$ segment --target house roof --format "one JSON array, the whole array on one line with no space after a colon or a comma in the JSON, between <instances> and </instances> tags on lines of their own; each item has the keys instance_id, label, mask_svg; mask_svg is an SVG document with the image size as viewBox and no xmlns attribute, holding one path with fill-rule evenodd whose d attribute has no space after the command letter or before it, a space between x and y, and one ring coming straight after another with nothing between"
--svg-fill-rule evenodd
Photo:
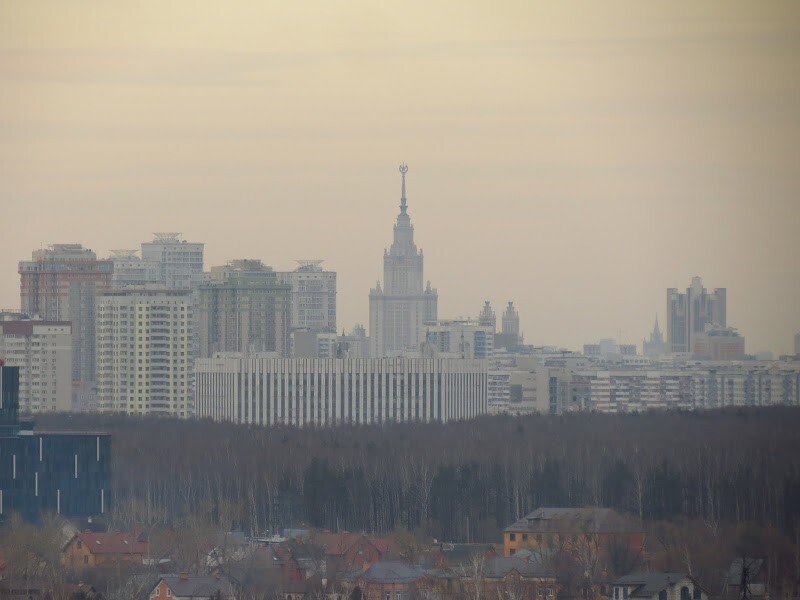
<instances>
[{"instance_id":1,"label":"house roof","mask_svg":"<svg viewBox=\"0 0 800 600\"><path fill-rule=\"evenodd\" d=\"M614 581L614 586L638 586L631 592L630 596L634 598L639 597L648 598L683 581L690 580L689 575L682 573L662 573L636 572L621 578Z\"/></svg>"},{"instance_id":2,"label":"house roof","mask_svg":"<svg viewBox=\"0 0 800 600\"><path fill-rule=\"evenodd\" d=\"M193 575L180 574L176 575L165 575L161 577L154 587L154 590L163 580L167 584L172 591L173 596L182 597L209 598L219 592L224 596L230 596L234 595L235 589L233 584L228 578L221 574L208 576L199 576Z\"/></svg>"},{"instance_id":3,"label":"house roof","mask_svg":"<svg viewBox=\"0 0 800 600\"><path fill-rule=\"evenodd\" d=\"M327 555L343 555L355 543L358 538L367 538L360 534L356 534L347 532L341 533L337 533L321 532L315 537L315 541L322 547Z\"/></svg>"},{"instance_id":4,"label":"house roof","mask_svg":"<svg viewBox=\"0 0 800 600\"><path fill-rule=\"evenodd\" d=\"M345 579L356 580L362 580L369 583L408 583L419 580L425 575L424 571L417 567L409 565L401 561L391 560L386 560L377 562L364 571L351 573L349 576L345 576Z\"/></svg>"},{"instance_id":5,"label":"house roof","mask_svg":"<svg viewBox=\"0 0 800 600\"><path fill-rule=\"evenodd\" d=\"M352 548L357 544L362 544L365 546L371 546L377 550L379 554L384 554L391 549L392 542L384 539L372 539L362 534L349 532L337 533L324 532L317 535L314 541L323 548L326 555L333 556L343 556Z\"/></svg>"},{"instance_id":6,"label":"house roof","mask_svg":"<svg viewBox=\"0 0 800 600\"><path fill-rule=\"evenodd\" d=\"M645 531L638 520L613 509L592 507L584 508L559 508L543 507L535 510L506 528L504 532L579 534L592 533L637 533Z\"/></svg>"},{"instance_id":7,"label":"house roof","mask_svg":"<svg viewBox=\"0 0 800 600\"><path fill-rule=\"evenodd\" d=\"M550 577L554 577L553 573L544 567L541 562L534 560L527 560L515 557L509 557L497 556L486 560L483 570L484 577L492 579L501 579L511 572L515 570L523 577L534 577L539 578Z\"/></svg>"},{"instance_id":8,"label":"house roof","mask_svg":"<svg viewBox=\"0 0 800 600\"><path fill-rule=\"evenodd\" d=\"M140 541L135 534L114 532L115 533L89 532L82 532L75 535L70 542L76 539L82 542L92 554L146 554L148 545L147 541Z\"/></svg>"},{"instance_id":9,"label":"house roof","mask_svg":"<svg viewBox=\"0 0 800 600\"><path fill-rule=\"evenodd\" d=\"M493 543L441 543L435 550L439 552L440 556L446 560L448 565L452 567L471 562L475 556L485 556L496 549Z\"/></svg>"}]
</instances>

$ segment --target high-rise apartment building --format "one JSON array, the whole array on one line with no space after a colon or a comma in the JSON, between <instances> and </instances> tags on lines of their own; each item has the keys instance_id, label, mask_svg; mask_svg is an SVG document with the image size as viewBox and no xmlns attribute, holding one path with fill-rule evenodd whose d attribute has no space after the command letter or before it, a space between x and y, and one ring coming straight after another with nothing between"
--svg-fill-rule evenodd
<instances>
[{"instance_id":1,"label":"high-rise apartment building","mask_svg":"<svg viewBox=\"0 0 800 600\"><path fill-rule=\"evenodd\" d=\"M405 178L408 168L401 164L402 185L400 211L394 229L393 244L384 254L384 286L378 284L370 293L370 337L371 353L373 357L396 356L408 351L419 351L424 338L423 323L437 320L438 295L428 282L424 285L423 270L424 259L422 249L418 250L414 242L414 231L407 209Z\"/></svg>"},{"instance_id":2,"label":"high-rise apartment building","mask_svg":"<svg viewBox=\"0 0 800 600\"><path fill-rule=\"evenodd\" d=\"M157 263L159 267L159 275L158 282L164 285L167 289L192 290L191 300L192 316L193 320L190 329L190 351L192 360L199 355L199 338L198 334L199 324L197 320L199 313L199 295L198 286L203 280L204 256L204 243L190 243L180 239L180 233L155 233L153 242L141 243L141 256L144 261Z\"/></svg>"},{"instance_id":3,"label":"high-rise apartment building","mask_svg":"<svg viewBox=\"0 0 800 600\"><path fill-rule=\"evenodd\" d=\"M107 292L97 300L97 319L98 393L100 410L133 414L187 417L192 415L190 391L191 370L189 333L191 322L190 292L186 290L144 289L131 289Z\"/></svg>"},{"instance_id":4,"label":"high-rise apartment building","mask_svg":"<svg viewBox=\"0 0 800 600\"><path fill-rule=\"evenodd\" d=\"M0 358L4 359L8 367L15 366L20 367L19 374L20 409L25 412L69 412L72 406L72 370L71 327L70 322L61 322L25 319L6 320L0 318Z\"/></svg>"},{"instance_id":5,"label":"high-rise apartment building","mask_svg":"<svg viewBox=\"0 0 800 600\"><path fill-rule=\"evenodd\" d=\"M726 316L726 305L727 301L725 288L717 288L711 294L704 288L700 277L693 277L691 285L684 293L679 293L676 288L668 288L667 293L667 342L670 352L693 352L695 336L704 332L708 324L723 328L727 327Z\"/></svg>"},{"instance_id":6,"label":"high-rise apartment building","mask_svg":"<svg viewBox=\"0 0 800 600\"><path fill-rule=\"evenodd\" d=\"M280 282L291 286L291 329L331 333L336 333L336 310L337 276L336 272L324 270L321 266L323 260L301 260L296 271L278 273L278 278Z\"/></svg>"},{"instance_id":7,"label":"high-rise apartment building","mask_svg":"<svg viewBox=\"0 0 800 600\"><path fill-rule=\"evenodd\" d=\"M135 286L146 286L162 282L162 264L154 260L145 260L136 255L137 250L112 250L109 260L113 262L112 289L120 289Z\"/></svg>"},{"instance_id":8,"label":"high-rise apartment building","mask_svg":"<svg viewBox=\"0 0 800 600\"><path fill-rule=\"evenodd\" d=\"M204 259L204 243L189 243L179 238L180 233L156 233L153 242L141 243L141 258L145 261L157 263L159 267L159 282L163 284L169 289L190 289L202 279Z\"/></svg>"},{"instance_id":9,"label":"high-rise apartment building","mask_svg":"<svg viewBox=\"0 0 800 600\"><path fill-rule=\"evenodd\" d=\"M55 244L45 249L32 252L32 260L19 262L19 272L21 279L21 311L48 321L69 321L72 325L72 380L78 382L95 381L95 297L111 288L113 265L110 260L98 260L95 253L79 244Z\"/></svg>"},{"instance_id":10,"label":"high-rise apartment building","mask_svg":"<svg viewBox=\"0 0 800 600\"><path fill-rule=\"evenodd\" d=\"M198 322L199 328L200 357L210 357L219 352L275 352L282 356L288 356L290 339L289 330L292 287L279 283L277 275L272 269L258 260L236 260L224 266L212 268L210 279L199 286L200 297Z\"/></svg>"}]
</instances>

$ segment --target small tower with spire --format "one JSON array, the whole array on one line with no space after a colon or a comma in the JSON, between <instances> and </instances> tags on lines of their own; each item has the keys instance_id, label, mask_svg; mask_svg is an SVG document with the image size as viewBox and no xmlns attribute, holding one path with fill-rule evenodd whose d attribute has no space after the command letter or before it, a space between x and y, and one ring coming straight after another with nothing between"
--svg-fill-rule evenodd
<instances>
[{"instance_id":1,"label":"small tower with spire","mask_svg":"<svg viewBox=\"0 0 800 600\"><path fill-rule=\"evenodd\" d=\"M664 341L662 333L660 330L657 316L656 314L654 327L649 340L643 340L643 355L648 356L657 357L667 353L667 345Z\"/></svg>"},{"instance_id":2,"label":"small tower with spire","mask_svg":"<svg viewBox=\"0 0 800 600\"><path fill-rule=\"evenodd\" d=\"M484 326L491 327L493 333L497 332L496 331L496 315L494 311L491 306L490 302L486 300L478 319L479 325Z\"/></svg>"}]
</instances>

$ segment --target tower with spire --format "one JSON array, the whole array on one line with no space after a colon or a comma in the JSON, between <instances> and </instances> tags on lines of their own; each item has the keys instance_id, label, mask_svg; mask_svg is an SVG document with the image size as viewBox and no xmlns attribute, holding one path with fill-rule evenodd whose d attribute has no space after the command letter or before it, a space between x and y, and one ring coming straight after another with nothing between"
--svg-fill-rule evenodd
<instances>
[{"instance_id":1,"label":"tower with spire","mask_svg":"<svg viewBox=\"0 0 800 600\"><path fill-rule=\"evenodd\" d=\"M370 344L372 357L396 356L408 351L419 351L424 338L423 323L437 320L438 294L429 281L425 284L423 267L424 259L422 250L418 249L414 241L414 231L408 211L406 192L406 175L409 167L402 163L399 169L401 176L401 193L400 210L394 226L392 244L384 253L383 286L379 282L370 292Z\"/></svg>"},{"instance_id":2,"label":"tower with spire","mask_svg":"<svg viewBox=\"0 0 800 600\"><path fill-rule=\"evenodd\" d=\"M502 314L501 325L501 332L495 335L495 348L501 348L511 352L517 351L518 347L523 344L523 339L520 333L520 322L519 315L511 300Z\"/></svg>"},{"instance_id":3,"label":"tower with spire","mask_svg":"<svg viewBox=\"0 0 800 600\"><path fill-rule=\"evenodd\" d=\"M496 332L496 315L494 311L491 306L490 301L486 300L478 318L480 326L491 327L493 335Z\"/></svg>"},{"instance_id":4,"label":"tower with spire","mask_svg":"<svg viewBox=\"0 0 800 600\"><path fill-rule=\"evenodd\" d=\"M655 357L663 355L668 352L668 346L664 341L663 336L660 330L657 316L656 314L654 327L649 340L643 340L643 354L646 356L651 356Z\"/></svg>"}]
</instances>

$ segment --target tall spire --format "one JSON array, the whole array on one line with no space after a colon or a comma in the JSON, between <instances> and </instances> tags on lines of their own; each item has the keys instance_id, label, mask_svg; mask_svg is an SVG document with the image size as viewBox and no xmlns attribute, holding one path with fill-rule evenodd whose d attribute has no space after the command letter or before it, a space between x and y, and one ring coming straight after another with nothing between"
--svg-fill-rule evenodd
<instances>
[{"instance_id":1,"label":"tall spire","mask_svg":"<svg viewBox=\"0 0 800 600\"><path fill-rule=\"evenodd\" d=\"M401 215L406 215L407 213L406 191L405 180L406 173L408 172L408 166L404 163L402 163L399 168L402 178L402 186L401 203L400 207Z\"/></svg>"}]
</instances>

